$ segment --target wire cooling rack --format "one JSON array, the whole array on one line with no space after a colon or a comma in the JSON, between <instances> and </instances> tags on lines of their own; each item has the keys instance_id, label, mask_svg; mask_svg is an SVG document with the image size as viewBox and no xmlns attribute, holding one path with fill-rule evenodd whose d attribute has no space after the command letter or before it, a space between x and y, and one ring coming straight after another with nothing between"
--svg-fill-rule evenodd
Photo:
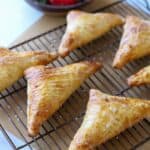
<instances>
[{"instance_id":1,"label":"wire cooling rack","mask_svg":"<svg viewBox=\"0 0 150 150\"><path fill-rule=\"evenodd\" d=\"M63 59L60 58L49 65L56 66L61 66L86 59L93 59L100 60L104 64L104 68L93 75L75 92L55 115L45 122L41 129L40 134L34 138L29 137L27 133L26 120L26 82L24 78L21 79L12 86L4 91L0 95L0 138L6 147L6 149L28 150L32 149L47 150L66 150L68 147L76 131L80 125L85 111L85 107L88 99L88 90L92 88L100 89L102 91L110 94L150 99L149 86L144 86L137 88L129 88L126 83L126 78L141 68L149 64L150 64L150 58L146 57L136 61L132 62L121 70L116 70L111 67L112 61L119 44L122 33L122 27L118 27L107 34L82 48L78 49ZM149 120L145 119L131 128L128 129L124 132L97 148L103 150L109 150L136 149L145 143L150 141L150 124ZM64 25L42 34L29 40L12 47L11 49L14 49L18 51L35 50L39 49L51 51L56 51L58 47L66 26ZM133 0L127 1L125 0L96 11L101 11L112 12L120 14L123 16L130 15L135 15L146 19L150 19L149 3L139 0L137 1Z\"/></svg>"}]
</instances>

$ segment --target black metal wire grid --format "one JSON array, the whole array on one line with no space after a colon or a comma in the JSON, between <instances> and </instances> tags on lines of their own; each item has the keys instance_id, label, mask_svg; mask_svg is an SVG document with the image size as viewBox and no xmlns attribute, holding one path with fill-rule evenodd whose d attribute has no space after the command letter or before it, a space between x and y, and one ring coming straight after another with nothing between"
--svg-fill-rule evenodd
<instances>
[{"instance_id":1,"label":"black metal wire grid","mask_svg":"<svg viewBox=\"0 0 150 150\"><path fill-rule=\"evenodd\" d=\"M112 69L111 64L116 50L119 44L122 32L122 28L120 27L111 31L106 35L99 39L91 43L86 46L75 51L68 56L63 59L60 58L56 61L55 61L50 65L55 66L61 66L85 59L95 59L99 60L103 62L104 66L103 70L96 73L92 76L82 85L80 89L75 92L56 114L47 121L42 127L40 134L36 137L32 138L27 135L26 118L26 82L24 78L21 79L11 87L7 89L0 94L0 114L2 117L0 115L0 124L1 134L0 135L7 144L10 149L23 149L27 150L34 149L40 149L64 150L68 148L69 144L80 125L84 114L85 108L88 98L88 90L91 88L96 88L101 90L107 93L125 96L136 97L150 99L149 86L144 86L137 88L129 88L125 82L127 77L138 70L146 65L150 64L149 57L141 59L135 62L130 63L124 68L121 71ZM139 147L146 142L150 140L150 124L149 120L145 119L131 128L127 129L127 130L111 140L96 149L111 149L109 150L118 149L120 150L125 149L135 149ZM22 50L29 50L42 49L50 51L56 51L61 39L65 29L65 25L53 30L31 39L11 48L19 51ZM132 0L132 3L136 5L139 9L138 10L131 7L128 3L128 1L123 1L103 9L103 11L115 12L120 14L123 16L130 15L134 15L142 17L146 19L149 19L149 14L144 13L141 6L143 6L142 3Z\"/></svg>"}]
</instances>

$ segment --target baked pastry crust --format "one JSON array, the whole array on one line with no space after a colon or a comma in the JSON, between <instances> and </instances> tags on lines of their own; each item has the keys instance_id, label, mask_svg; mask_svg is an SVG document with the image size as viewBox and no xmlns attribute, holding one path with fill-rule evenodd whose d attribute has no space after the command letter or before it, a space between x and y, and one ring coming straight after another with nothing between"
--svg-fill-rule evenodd
<instances>
[{"instance_id":1,"label":"baked pastry crust","mask_svg":"<svg viewBox=\"0 0 150 150\"><path fill-rule=\"evenodd\" d=\"M133 86L139 86L145 84L150 84L150 65L146 67L145 67L139 71L135 74L128 78L127 83L128 81L128 85Z\"/></svg>"},{"instance_id":2,"label":"baked pastry crust","mask_svg":"<svg viewBox=\"0 0 150 150\"><path fill-rule=\"evenodd\" d=\"M126 18L126 22L124 26L124 31L120 44L119 49L116 54L115 59L114 57L113 67L120 69L121 68L126 64L132 61L147 55L150 55L150 21L146 20L143 20L137 17L133 16L129 16Z\"/></svg>"},{"instance_id":3,"label":"baked pastry crust","mask_svg":"<svg viewBox=\"0 0 150 150\"><path fill-rule=\"evenodd\" d=\"M50 53L42 51L29 51L23 52L11 51L8 49L4 48L0 48L0 71L1 69L0 78L0 91L1 91L10 86L15 82L21 77L23 76L24 70L28 68L29 67L37 65L42 65L47 64L53 60L56 59L57 55L54 53Z\"/></svg>"},{"instance_id":4,"label":"baked pastry crust","mask_svg":"<svg viewBox=\"0 0 150 150\"><path fill-rule=\"evenodd\" d=\"M45 121L55 113L69 97L84 81L86 79L93 73L94 73L101 67L100 63L95 62L83 61L85 62L74 63L76 64L67 65L63 67L54 68L42 66L31 67L25 71L25 75L28 83L28 88L27 93L28 97L27 112L27 122L28 132L30 136L35 136L39 133L40 127L43 123Z\"/></svg>"},{"instance_id":5,"label":"baked pastry crust","mask_svg":"<svg viewBox=\"0 0 150 150\"><path fill-rule=\"evenodd\" d=\"M103 35L114 27L118 25L119 25L123 24L124 20L122 17L116 14L106 13L96 13L94 14L81 11L74 10L70 12L69 13L67 17L67 28L65 33L62 39L61 43L59 47L59 53L61 56L65 56L69 54L68 53L79 47L86 44L95 39Z\"/></svg>"},{"instance_id":6,"label":"baked pastry crust","mask_svg":"<svg viewBox=\"0 0 150 150\"><path fill-rule=\"evenodd\" d=\"M121 97L108 95L101 92L97 90L92 89L90 92L90 96L85 116L81 126L77 132L69 148L69 150L91 150L96 146L105 142L131 126L142 119L150 116L150 101L130 98Z\"/></svg>"}]
</instances>

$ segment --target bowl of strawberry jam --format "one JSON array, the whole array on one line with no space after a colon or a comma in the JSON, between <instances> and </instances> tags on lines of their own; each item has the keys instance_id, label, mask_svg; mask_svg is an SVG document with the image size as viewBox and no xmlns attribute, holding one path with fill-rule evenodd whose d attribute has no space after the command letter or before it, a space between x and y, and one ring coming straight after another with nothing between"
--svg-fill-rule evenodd
<instances>
[{"instance_id":1,"label":"bowl of strawberry jam","mask_svg":"<svg viewBox=\"0 0 150 150\"><path fill-rule=\"evenodd\" d=\"M29 4L39 10L53 12L63 12L68 11L74 9L78 9L83 6L91 2L93 0L26 0Z\"/></svg>"}]
</instances>

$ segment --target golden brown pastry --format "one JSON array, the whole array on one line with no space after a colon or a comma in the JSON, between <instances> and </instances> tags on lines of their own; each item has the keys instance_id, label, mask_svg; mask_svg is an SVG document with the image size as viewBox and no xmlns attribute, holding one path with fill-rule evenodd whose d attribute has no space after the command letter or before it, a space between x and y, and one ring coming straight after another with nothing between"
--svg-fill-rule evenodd
<instances>
[{"instance_id":1,"label":"golden brown pastry","mask_svg":"<svg viewBox=\"0 0 150 150\"><path fill-rule=\"evenodd\" d=\"M128 81L128 85L133 86L137 86L145 84L150 84L150 65L146 67L140 70L140 71L128 78L127 83Z\"/></svg>"},{"instance_id":2,"label":"golden brown pastry","mask_svg":"<svg viewBox=\"0 0 150 150\"><path fill-rule=\"evenodd\" d=\"M97 90L92 89L90 92L90 96L89 101L87 106L87 110L82 124L80 128L77 132L69 148L69 150L91 150L96 146L105 142L131 126L142 119L150 116L150 101L130 98L121 97L108 95L101 92Z\"/></svg>"},{"instance_id":3,"label":"golden brown pastry","mask_svg":"<svg viewBox=\"0 0 150 150\"><path fill-rule=\"evenodd\" d=\"M81 62L69 65L67 65L63 67L53 68L42 66L32 67L26 70L25 73L28 83L28 91L27 93L28 97L27 116L27 120L28 132L30 136L35 136L39 133L40 127L45 120L46 120L56 112L69 97L83 82L86 78L88 78L91 74L96 72L100 67L100 63L84 61L86 62Z\"/></svg>"},{"instance_id":4,"label":"golden brown pastry","mask_svg":"<svg viewBox=\"0 0 150 150\"><path fill-rule=\"evenodd\" d=\"M126 22L124 26L124 32L121 41L119 49L116 54L115 59L114 57L113 67L120 69L121 68L126 64L134 60L150 54L150 21L140 19L140 18L133 16L129 16L126 18Z\"/></svg>"},{"instance_id":5,"label":"golden brown pastry","mask_svg":"<svg viewBox=\"0 0 150 150\"><path fill-rule=\"evenodd\" d=\"M21 77L22 77L25 69L32 66L46 64L50 62L51 61L56 58L56 54L53 54L46 52L33 51L23 52L10 51L10 50L4 48L0 48L0 71L1 69L0 76L0 91L1 91L10 86L15 82Z\"/></svg>"},{"instance_id":6,"label":"golden brown pastry","mask_svg":"<svg viewBox=\"0 0 150 150\"><path fill-rule=\"evenodd\" d=\"M96 13L94 14L76 10L69 12L69 13L67 17L67 28L65 33L62 39L59 49L59 53L61 56L65 56L70 52L77 48L82 46L99 37L103 35L114 27L118 25L123 24L123 18L120 16L116 14L106 13Z\"/></svg>"}]
</instances>

